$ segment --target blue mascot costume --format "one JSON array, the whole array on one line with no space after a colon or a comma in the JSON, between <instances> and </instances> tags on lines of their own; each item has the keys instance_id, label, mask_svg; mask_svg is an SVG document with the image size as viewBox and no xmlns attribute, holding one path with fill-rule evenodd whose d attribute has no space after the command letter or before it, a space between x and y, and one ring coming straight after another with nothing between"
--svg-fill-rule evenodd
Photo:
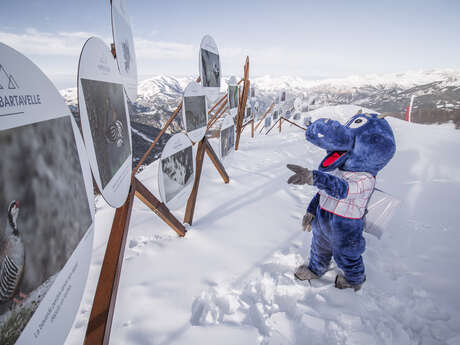
<instances>
[{"instance_id":1,"label":"blue mascot costume","mask_svg":"<svg viewBox=\"0 0 460 345\"><path fill-rule=\"evenodd\" d=\"M383 117L375 114L366 114L358 113L349 120L345 126L336 121L328 119L320 119L312 123L306 130L306 139L313 144L326 150L327 154L320 164L317 171L290 164L286 166L296 174L289 178L288 183L314 185L320 190L311 201L302 222L303 230L313 230L309 264L300 266L295 273L296 279L307 280L319 278L327 271L332 257L343 272L336 277L335 284L337 288L352 288L358 291L366 278L362 255L365 249L365 241L362 235L367 204L374 189L377 174L392 158L396 150L395 140L391 127Z\"/></svg>"}]
</instances>

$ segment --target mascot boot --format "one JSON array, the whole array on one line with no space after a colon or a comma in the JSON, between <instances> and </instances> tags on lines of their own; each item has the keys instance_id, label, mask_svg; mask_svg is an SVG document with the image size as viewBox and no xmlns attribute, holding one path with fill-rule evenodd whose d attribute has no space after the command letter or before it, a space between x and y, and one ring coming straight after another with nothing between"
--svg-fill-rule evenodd
<instances>
[{"instance_id":1,"label":"mascot boot","mask_svg":"<svg viewBox=\"0 0 460 345\"><path fill-rule=\"evenodd\" d=\"M374 189L377 174L392 158L396 150L395 140L391 127L384 118L375 114L363 114L359 113L351 118L345 125L329 119L320 119L312 123L306 130L306 139L311 143L326 150L327 154L316 171L294 165L287 165L296 174L289 178L288 183L297 184L308 184L317 187L319 191L311 201L307 209L308 217L304 217L310 224L302 224L304 229L312 229L313 235L308 266L304 268L299 267L299 278L314 279L323 275L327 271L332 256L344 275L337 275L336 288L351 288L358 290L366 279L362 255L365 249L365 241L362 235L364 224L364 217L368 201ZM310 273L305 273L307 268Z\"/></svg>"}]
</instances>

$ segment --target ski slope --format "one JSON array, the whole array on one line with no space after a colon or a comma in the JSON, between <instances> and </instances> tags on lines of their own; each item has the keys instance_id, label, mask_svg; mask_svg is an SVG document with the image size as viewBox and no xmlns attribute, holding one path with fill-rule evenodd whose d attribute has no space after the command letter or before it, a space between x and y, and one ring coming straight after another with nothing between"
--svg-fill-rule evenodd
<instances>
[{"instance_id":1,"label":"ski slope","mask_svg":"<svg viewBox=\"0 0 460 345\"><path fill-rule=\"evenodd\" d=\"M193 226L184 238L180 238L136 198L127 243L110 342L115 345L134 344L176 345L255 344L273 345L304 344L426 344L460 345L460 299L458 295L460 279L460 229L458 223L460 199L460 163L458 156L460 133L451 125L434 126L411 124L392 118L388 120L393 128L397 143L397 154L377 177L377 187L401 199L400 206L380 240L366 233L367 249L364 256L368 279L361 291L337 290L333 285L337 267L329 272L319 281L298 284L293 278L293 272L307 257L312 234L301 232L300 222L306 207L316 191L313 187L287 185L286 180L291 175L284 165L292 163L316 169L325 152L305 142L303 130L285 125L281 134L274 130L268 136L260 135L251 140L248 129L243 135L239 150L223 161L231 180L229 184L224 184L209 159L205 159ZM94 251L86 292L73 328L67 340L66 345L82 343L114 210L109 208L102 199L97 199ZM139 178L158 196L156 162L139 173ZM172 211L179 219L183 219L184 207Z\"/></svg>"}]
</instances>

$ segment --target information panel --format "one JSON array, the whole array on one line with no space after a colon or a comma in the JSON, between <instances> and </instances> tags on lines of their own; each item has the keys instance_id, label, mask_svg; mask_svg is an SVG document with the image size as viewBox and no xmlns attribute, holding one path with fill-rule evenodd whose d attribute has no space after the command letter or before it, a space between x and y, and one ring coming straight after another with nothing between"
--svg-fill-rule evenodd
<instances>
[{"instance_id":1,"label":"information panel","mask_svg":"<svg viewBox=\"0 0 460 345\"><path fill-rule=\"evenodd\" d=\"M94 210L94 197L90 167L79 129L64 100L52 83L29 59L13 49L0 43L0 150L2 157L0 172L2 183L0 198L0 291L0 345L16 345L63 344L71 327L79 307L86 283L92 251Z\"/></svg>"}]
</instances>

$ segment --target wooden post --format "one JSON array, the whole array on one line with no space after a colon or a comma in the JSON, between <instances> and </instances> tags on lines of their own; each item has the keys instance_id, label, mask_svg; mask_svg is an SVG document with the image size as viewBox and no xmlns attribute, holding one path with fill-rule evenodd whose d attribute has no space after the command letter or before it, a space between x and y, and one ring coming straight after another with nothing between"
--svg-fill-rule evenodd
<instances>
[{"instance_id":1,"label":"wooden post","mask_svg":"<svg viewBox=\"0 0 460 345\"><path fill-rule=\"evenodd\" d=\"M193 187L191 193L187 202L186 209L184 217L184 223L192 225L197 196L199 184L201 176L204 157L205 149L205 138L203 138L198 145L196 157L196 168L194 182Z\"/></svg>"},{"instance_id":2,"label":"wooden post","mask_svg":"<svg viewBox=\"0 0 460 345\"><path fill-rule=\"evenodd\" d=\"M152 193L138 180L134 176L149 154L181 109L183 103L181 102L132 172L131 184L129 193L124 205L116 210L98 282L84 341L84 345L107 345L109 341L121 270L123 261L123 257L132 210L134 197L134 194L142 201L175 231L179 236L183 236L187 233L185 227L171 214L166 206L154 197ZM200 77L198 77L196 82L200 82Z\"/></svg>"},{"instance_id":3,"label":"wooden post","mask_svg":"<svg viewBox=\"0 0 460 345\"><path fill-rule=\"evenodd\" d=\"M226 93L223 97L218 100L219 101L215 103L208 112L208 115L211 114L214 109L218 106L225 100L227 99L228 102L227 94Z\"/></svg>"},{"instance_id":4,"label":"wooden post","mask_svg":"<svg viewBox=\"0 0 460 345\"><path fill-rule=\"evenodd\" d=\"M254 138L254 119L252 119L251 122L251 138Z\"/></svg>"},{"instance_id":5,"label":"wooden post","mask_svg":"<svg viewBox=\"0 0 460 345\"><path fill-rule=\"evenodd\" d=\"M225 184L229 182L229 177L224 167L215 153L212 147L205 136L198 144L196 159L196 167L194 183L192 189L191 193L187 202L186 209L184 217L184 222L192 226L196 203L200 180L201 178L203 164L204 160L204 156L205 152L207 153L216 168L223 179Z\"/></svg>"},{"instance_id":6,"label":"wooden post","mask_svg":"<svg viewBox=\"0 0 460 345\"><path fill-rule=\"evenodd\" d=\"M283 117L283 120L288 122L297 127L305 131L307 129L299 125L294 122L287 119Z\"/></svg>"},{"instance_id":7,"label":"wooden post","mask_svg":"<svg viewBox=\"0 0 460 345\"><path fill-rule=\"evenodd\" d=\"M242 122L243 122L246 105L249 90L250 86L249 75L249 57L247 57L244 68L244 84L241 98L239 103L238 110L236 132L235 151L237 151L239 146L239 142L241 134L242 128Z\"/></svg>"},{"instance_id":8,"label":"wooden post","mask_svg":"<svg viewBox=\"0 0 460 345\"><path fill-rule=\"evenodd\" d=\"M265 127L266 126L262 126L259 132L260 135L261 133Z\"/></svg>"},{"instance_id":9,"label":"wooden post","mask_svg":"<svg viewBox=\"0 0 460 345\"><path fill-rule=\"evenodd\" d=\"M219 99L217 103L214 104L212 108L208 111L208 114L212 114L211 113L219 104L226 99L227 99L227 103L228 101L228 91L226 94ZM238 85L244 80L242 79L236 84Z\"/></svg>"},{"instance_id":10,"label":"wooden post","mask_svg":"<svg viewBox=\"0 0 460 345\"><path fill-rule=\"evenodd\" d=\"M123 206L117 209L115 215L102 266L96 291L85 337L84 345L107 345L109 342L111 327L116 300L121 269L123 260L123 256L133 204L135 186L132 183L128 197Z\"/></svg>"},{"instance_id":11,"label":"wooden post","mask_svg":"<svg viewBox=\"0 0 460 345\"><path fill-rule=\"evenodd\" d=\"M166 205L158 200L140 181L135 178L135 195L148 207L156 214L165 222L181 237L185 236L186 232L187 232L183 224L178 221L170 212Z\"/></svg>"},{"instance_id":12,"label":"wooden post","mask_svg":"<svg viewBox=\"0 0 460 345\"><path fill-rule=\"evenodd\" d=\"M212 122L210 121L207 127L207 129L211 128L219 118L221 118L229 108L229 106L226 106L220 113L216 113L217 116L214 118Z\"/></svg>"},{"instance_id":13,"label":"wooden post","mask_svg":"<svg viewBox=\"0 0 460 345\"><path fill-rule=\"evenodd\" d=\"M276 126L281 119L280 117L265 134L266 135Z\"/></svg>"},{"instance_id":14,"label":"wooden post","mask_svg":"<svg viewBox=\"0 0 460 345\"><path fill-rule=\"evenodd\" d=\"M229 177L223 165L216 154L206 137L204 138L205 150L206 152L209 157L219 173L223 179L225 184L229 183Z\"/></svg>"},{"instance_id":15,"label":"wooden post","mask_svg":"<svg viewBox=\"0 0 460 345\"><path fill-rule=\"evenodd\" d=\"M84 341L84 345L105 345L109 344L110 333L114 310L115 306L127 235L129 230L130 219L132 211L134 196L136 196L143 202L174 230L179 236L184 237L187 231L184 226L172 215L167 207L153 196L153 195L137 178L132 177L130 191L124 205L116 210L102 266Z\"/></svg>"},{"instance_id":16,"label":"wooden post","mask_svg":"<svg viewBox=\"0 0 460 345\"><path fill-rule=\"evenodd\" d=\"M217 117L221 112L224 108L228 102L228 100L225 100L225 102L223 102L216 112L211 118L208 123L207 129L208 128L209 128L214 124L217 119Z\"/></svg>"},{"instance_id":17,"label":"wooden post","mask_svg":"<svg viewBox=\"0 0 460 345\"><path fill-rule=\"evenodd\" d=\"M242 125L242 130L244 130L248 124L250 124L252 120L248 120L247 122Z\"/></svg>"},{"instance_id":18,"label":"wooden post","mask_svg":"<svg viewBox=\"0 0 460 345\"><path fill-rule=\"evenodd\" d=\"M264 114L262 118L260 119L255 128L257 131L257 129L262 122L271 111L273 108L275 104L273 102Z\"/></svg>"},{"instance_id":19,"label":"wooden post","mask_svg":"<svg viewBox=\"0 0 460 345\"><path fill-rule=\"evenodd\" d=\"M281 117L279 123L279 133L281 133L282 127L282 121L284 118L285 117Z\"/></svg>"}]
</instances>

